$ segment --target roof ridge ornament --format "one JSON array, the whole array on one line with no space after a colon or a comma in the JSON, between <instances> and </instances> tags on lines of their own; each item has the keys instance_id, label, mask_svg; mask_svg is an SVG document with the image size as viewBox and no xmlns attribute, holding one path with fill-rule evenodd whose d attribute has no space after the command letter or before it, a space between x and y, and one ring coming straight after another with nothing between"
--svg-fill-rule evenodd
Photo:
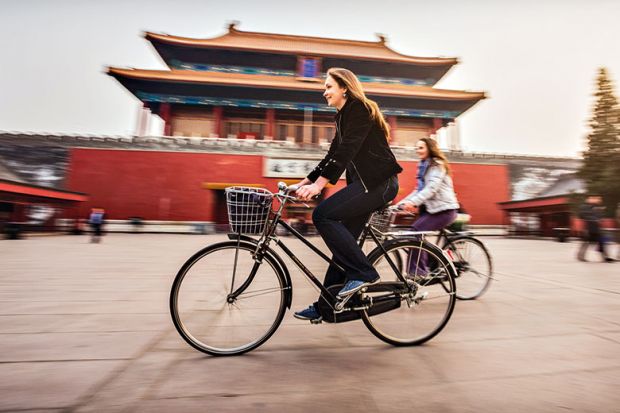
<instances>
[{"instance_id":1,"label":"roof ridge ornament","mask_svg":"<svg viewBox=\"0 0 620 413\"><path fill-rule=\"evenodd\" d=\"M234 21L230 21L227 27L229 33L238 31L237 28L237 27L240 23L239 21L233 20Z\"/></svg>"},{"instance_id":2,"label":"roof ridge ornament","mask_svg":"<svg viewBox=\"0 0 620 413\"><path fill-rule=\"evenodd\" d=\"M375 33L379 40L378 42L382 45L386 45L387 41L387 37L385 34L379 33Z\"/></svg>"}]
</instances>

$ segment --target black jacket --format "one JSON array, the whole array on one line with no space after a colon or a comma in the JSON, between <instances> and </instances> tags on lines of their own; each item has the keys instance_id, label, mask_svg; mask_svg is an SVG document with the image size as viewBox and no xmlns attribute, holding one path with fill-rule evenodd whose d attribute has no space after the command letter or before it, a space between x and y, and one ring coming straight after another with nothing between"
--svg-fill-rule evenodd
<instances>
[{"instance_id":1,"label":"black jacket","mask_svg":"<svg viewBox=\"0 0 620 413\"><path fill-rule=\"evenodd\" d=\"M586 204L581 205L579 213L580 218L585 221L588 234L592 236L598 236L600 233L600 226L599 222L603 216L603 208L598 206L593 205L588 203L584 203Z\"/></svg>"},{"instance_id":2,"label":"black jacket","mask_svg":"<svg viewBox=\"0 0 620 413\"><path fill-rule=\"evenodd\" d=\"M355 178L350 175L356 171L366 190L373 188L385 181L392 176L403 172L388 144L385 134L379 125L370 118L370 113L363 103L353 98L349 98L335 117L336 127L336 134L331 143L328 153L310 173L307 178L313 182L320 176L327 178L331 184L336 184L343 172L347 171L346 178L348 184Z\"/></svg>"}]
</instances>

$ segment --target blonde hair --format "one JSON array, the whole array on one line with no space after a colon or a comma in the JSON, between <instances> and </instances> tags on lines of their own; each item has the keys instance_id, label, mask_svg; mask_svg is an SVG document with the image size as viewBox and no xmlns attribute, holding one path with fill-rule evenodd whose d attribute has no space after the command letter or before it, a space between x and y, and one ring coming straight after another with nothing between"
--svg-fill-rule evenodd
<instances>
[{"instance_id":1,"label":"blonde hair","mask_svg":"<svg viewBox=\"0 0 620 413\"><path fill-rule=\"evenodd\" d=\"M389 141L390 135L390 128L379 108L376 102L366 97L366 96L361 83L355 74L348 69L340 68L331 68L327 71L327 75L332 77L338 84L341 88L345 88L348 95L362 102L369 111L372 120L375 121L384 132L387 140Z\"/></svg>"},{"instance_id":2,"label":"blonde hair","mask_svg":"<svg viewBox=\"0 0 620 413\"><path fill-rule=\"evenodd\" d=\"M441 160L445 169L447 174L451 176L451 168L447 158L440 149L436 140L428 137L418 139L426 144L431 161Z\"/></svg>"}]
</instances>

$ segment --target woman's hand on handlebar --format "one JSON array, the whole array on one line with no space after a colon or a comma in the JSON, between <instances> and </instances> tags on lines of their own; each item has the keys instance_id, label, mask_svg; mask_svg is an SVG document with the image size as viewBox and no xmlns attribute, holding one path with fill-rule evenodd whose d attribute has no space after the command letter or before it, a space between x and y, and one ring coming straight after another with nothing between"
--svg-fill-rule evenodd
<instances>
[{"instance_id":1,"label":"woman's hand on handlebar","mask_svg":"<svg viewBox=\"0 0 620 413\"><path fill-rule=\"evenodd\" d=\"M401 201L401 202L397 204L398 210L405 212L407 212L413 214L417 214L419 209L418 206L411 202L407 201Z\"/></svg>"},{"instance_id":2,"label":"woman's hand on handlebar","mask_svg":"<svg viewBox=\"0 0 620 413\"><path fill-rule=\"evenodd\" d=\"M310 180L304 179L301 183L305 183L301 186L296 190L296 195L298 199L307 201L320 194L327 182L327 178L319 177L316 182L312 183L306 183Z\"/></svg>"},{"instance_id":3,"label":"woman's hand on handlebar","mask_svg":"<svg viewBox=\"0 0 620 413\"><path fill-rule=\"evenodd\" d=\"M321 193L321 189L317 184L313 183L312 184L306 185L303 186L297 189L296 194L297 198L301 200L305 200L306 201Z\"/></svg>"},{"instance_id":4,"label":"woman's hand on handlebar","mask_svg":"<svg viewBox=\"0 0 620 413\"><path fill-rule=\"evenodd\" d=\"M287 193L290 194L296 193L297 190L303 186L308 184L312 183L309 179L305 178L303 180L295 184L293 184L289 186L288 187Z\"/></svg>"}]
</instances>

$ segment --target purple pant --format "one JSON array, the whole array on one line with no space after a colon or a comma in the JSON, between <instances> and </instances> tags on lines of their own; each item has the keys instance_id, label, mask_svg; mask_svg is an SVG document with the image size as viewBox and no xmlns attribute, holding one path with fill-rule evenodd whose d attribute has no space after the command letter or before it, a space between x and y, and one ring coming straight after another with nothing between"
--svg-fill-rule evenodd
<instances>
[{"instance_id":1,"label":"purple pant","mask_svg":"<svg viewBox=\"0 0 620 413\"><path fill-rule=\"evenodd\" d=\"M433 214L425 212L421 214L412 226L412 231L434 231L442 229L453 223L457 216L457 209L450 209ZM428 272L428 258L426 253L419 254L418 248L411 251L409 258L409 263L408 267L410 275L426 275Z\"/></svg>"}]
</instances>

